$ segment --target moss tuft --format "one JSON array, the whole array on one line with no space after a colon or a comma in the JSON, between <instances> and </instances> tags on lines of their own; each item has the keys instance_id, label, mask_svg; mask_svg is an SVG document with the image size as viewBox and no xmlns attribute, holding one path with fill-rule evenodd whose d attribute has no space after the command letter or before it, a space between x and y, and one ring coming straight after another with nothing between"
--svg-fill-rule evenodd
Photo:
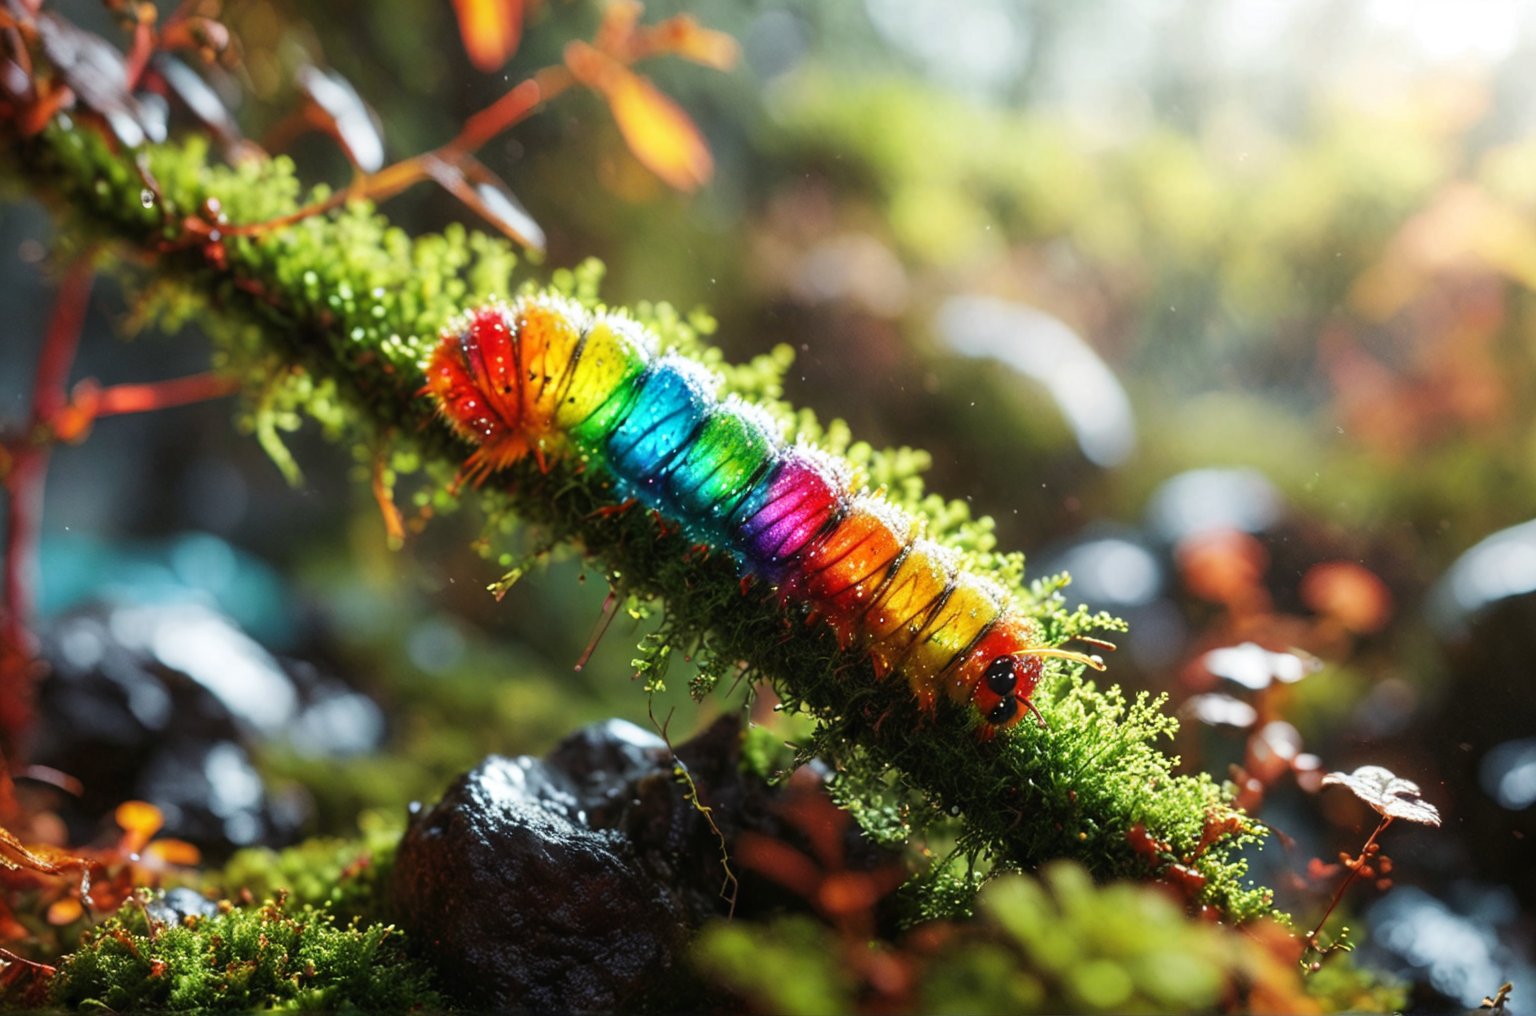
<instances>
[{"instance_id":1,"label":"moss tuft","mask_svg":"<svg viewBox=\"0 0 1536 1016\"><path fill-rule=\"evenodd\" d=\"M384 890L404 826L404 815L392 816L379 812L365 812L359 819L360 835L355 838L316 837L280 851L256 846L238 850L220 870L211 873L202 880L206 890L232 899L266 899L284 896L292 906L327 907L337 919L381 920L386 914Z\"/></svg>"},{"instance_id":2,"label":"moss tuft","mask_svg":"<svg viewBox=\"0 0 1536 1016\"><path fill-rule=\"evenodd\" d=\"M59 1006L117 1011L195 1011L272 1009L374 1011L442 1008L442 1000L432 988L429 974L405 956L402 935L389 925L337 924L328 909L286 904L282 898L258 906L238 907L222 904L217 915L185 917L180 924L161 923L150 916L141 897L86 935L79 949L64 960L52 985L51 1002Z\"/></svg>"}]
</instances>

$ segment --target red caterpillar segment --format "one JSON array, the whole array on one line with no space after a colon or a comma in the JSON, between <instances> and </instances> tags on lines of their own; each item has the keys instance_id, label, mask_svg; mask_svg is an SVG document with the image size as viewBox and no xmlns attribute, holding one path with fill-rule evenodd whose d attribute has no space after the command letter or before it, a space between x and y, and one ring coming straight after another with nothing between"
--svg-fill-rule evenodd
<instances>
[{"instance_id":1,"label":"red caterpillar segment","mask_svg":"<svg viewBox=\"0 0 1536 1016\"><path fill-rule=\"evenodd\" d=\"M916 519L868 491L851 495L841 464L806 448L784 446L771 423L737 400L720 401L704 368L675 354L657 358L650 336L622 318L590 314L563 299L533 298L473 310L447 331L426 365L426 392L458 436L476 446L465 473L478 478L523 458L574 453L614 477L616 498L640 500L682 528L693 540L734 554L745 571L777 584L782 598L800 602L828 624L842 646L865 650L877 675L900 674L924 709L933 709L941 692L979 710L985 735L1018 722L1030 704L1045 656L1063 657L1103 669L1097 658L1042 646L1039 630L989 581L962 571L955 553L921 536Z\"/></svg>"},{"instance_id":2,"label":"red caterpillar segment","mask_svg":"<svg viewBox=\"0 0 1536 1016\"><path fill-rule=\"evenodd\" d=\"M460 437L479 446L466 464L467 475L481 475L512 464L531 450L531 430L524 407L518 335L504 307L493 305L478 310L453 327L436 348L426 370L427 383L423 389L436 400L440 413Z\"/></svg>"}]
</instances>

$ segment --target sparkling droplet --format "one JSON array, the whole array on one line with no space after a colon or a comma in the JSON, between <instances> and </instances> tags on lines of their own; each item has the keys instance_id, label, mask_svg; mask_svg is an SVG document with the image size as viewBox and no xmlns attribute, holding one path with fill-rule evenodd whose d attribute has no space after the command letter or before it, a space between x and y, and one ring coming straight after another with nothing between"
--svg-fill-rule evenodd
<instances>
[{"instance_id":1,"label":"sparkling droplet","mask_svg":"<svg viewBox=\"0 0 1536 1016\"><path fill-rule=\"evenodd\" d=\"M140 200L142 207L147 209L153 207L156 202L155 194L148 188L141 189Z\"/></svg>"}]
</instances>

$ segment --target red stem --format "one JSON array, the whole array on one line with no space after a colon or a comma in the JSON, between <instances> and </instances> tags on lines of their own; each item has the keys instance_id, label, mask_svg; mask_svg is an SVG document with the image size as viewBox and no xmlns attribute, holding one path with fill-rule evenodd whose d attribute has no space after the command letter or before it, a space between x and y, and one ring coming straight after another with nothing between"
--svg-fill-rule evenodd
<instances>
[{"instance_id":1,"label":"red stem","mask_svg":"<svg viewBox=\"0 0 1536 1016\"><path fill-rule=\"evenodd\" d=\"M84 258L71 266L61 280L52 314L49 321L34 380L33 424L47 424L68 402L67 382L74 360L84 320L93 273Z\"/></svg>"},{"instance_id":2,"label":"red stem","mask_svg":"<svg viewBox=\"0 0 1536 1016\"><path fill-rule=\"evenodd\" d=\"M37 559L49 449L46 431L54 418L68 406L67 381L79 343L93 272L86 257L73 263L63 276L46 331L33 384L33 407L26 434L11 447L11 464L2 481L9 499L3 566L3 602L0 606L0 741L14 746L31 721L31 692L36 645L32 630L38 569Z\"/></svg>"},{"instance_id":3,"label":"red stem","mask_svg":"<svg viewBox=\"0 0 1536 1016\"><path fill-rule=\"evenodd\" d=\"M575 81L565 68L557 65L545 68L511 89L495 102L469 117L460 133L443 146L426 153L401 160L316 203L267 221L224 226L221 231L227 236L255 235L288 226L339 207L355 198L382 201L429 177L427 168L434 160L454 164L464 154L475 152L494 137L525 119L545 103L571 86Z\"/></svg>"},{"instance_id":4,"label":"red stem","mask_svg":"<svg viewBox=\"0 0 1536 1016\"><path fill-rule=\"evenodd\" d=\"M1304 942L1311 948L1317 948L1317 937L1342 898L1348 888L1359 875L1360 869L1366 865L1368 851L1393 820L1392 816L1384 815L1381 821L1361 849L1349 871L1336 890L1328 907L1316 925L1305 937Z\"/></svg>"},{"instance_id":5,"label":"red stem","mask_svg":"<svg viewBox=\"0 0 1536 1016\"><path fill-rule=\"evenodd\" d=\"M93 418L142 412L196 403L231 394L238 390L239 385L235 380L210 373L199 374L149 383L112 385L94 394Z\"/></svg>"}]
</instances>

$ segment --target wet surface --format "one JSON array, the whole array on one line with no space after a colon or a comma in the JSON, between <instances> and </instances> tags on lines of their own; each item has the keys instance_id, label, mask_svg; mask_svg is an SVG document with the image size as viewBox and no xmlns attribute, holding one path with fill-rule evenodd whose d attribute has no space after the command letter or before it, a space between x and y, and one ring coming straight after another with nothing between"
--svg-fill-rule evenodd
<instances>
[{"instance_id":1,"label":"wet surface","mask_svg":"<svg viewBox=\"0 0 1536 1016\"><path fill-rule=\"evenodd\" d=\"M720 841L675 775L672 755L657 737L627 722L614 720L578 730L543 759L491 757L456 782L436 805L416 813L400 847L391 886L401 925L444 974L445 985L467 1005L537 1011L601 1011L686 1008L695 992L679 961L692 931L705 919L727 911ZM677 750L728 845L744 832L785 836L784 824L771 807L780 792L741 770L740 723L729 716ZM785 904L782 895L745 881L739 894L738 916Z\"/></svg>"},{"instance_id":2,"label":"wet surface","mask_svg":"<svg viewBox=\"0 0 1536 1016\"><path fill-rule=\"evenodd\" d=\"M297 836L308 811L305 801L269 792L252 762L252 752L263 744L282 744L298 752L324 757L371 750L384 735L383 714L372 701L304 663L275 658L223 615L204 605L182 603L85 607L52 620L45 631L43 653L51 667L38 689L38 722L28 758L78 780L79 796L60 798L59 807L79 842L88 841L117 804L135 798L153 803L165 813L165 834L193 842L214 856L245 845L286 843Z\"/></svg>"}]
</instances>

